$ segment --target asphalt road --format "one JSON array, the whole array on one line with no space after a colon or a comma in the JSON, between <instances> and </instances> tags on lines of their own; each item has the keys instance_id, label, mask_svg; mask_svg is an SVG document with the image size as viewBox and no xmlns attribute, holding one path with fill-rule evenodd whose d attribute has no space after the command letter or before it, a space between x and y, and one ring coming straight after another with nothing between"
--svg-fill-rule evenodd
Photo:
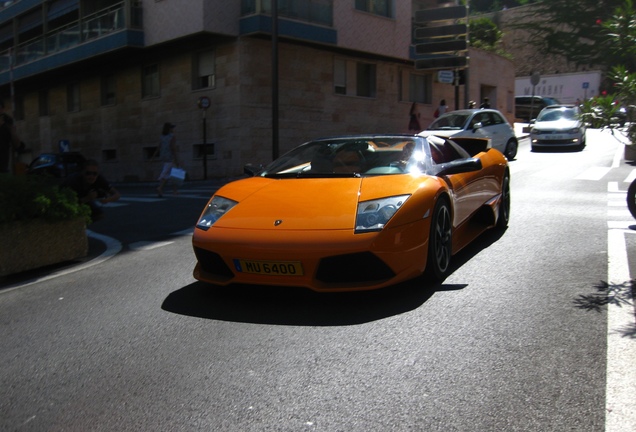
<instances>
[{"instance_id":1,"label":"asphalt road","mask_svg":"<svg viewBox=\"0 0 636 432\"><path fill-rule=\"evenodd\" d=\"M152 185L119 185L125 197L115 206L106 209L106 219L91 226L90 258L3 280L0 289L0 431L589 431L634 431L634 349L636 334L630 277L636 272L636 222L626 210L624 193L635 168L615 158L621 146L610 135L590 130L584 152L531 153L525 139L512 163L512 218L504 234L488 233L455 258L452 275L440 286L411 282L373 292L321 295L302 290L262 287L211 288L191 278L194 264L190 233L199 213L218 181L186 183L178 197L155 198Z\"/></svg>"}]
</instances>

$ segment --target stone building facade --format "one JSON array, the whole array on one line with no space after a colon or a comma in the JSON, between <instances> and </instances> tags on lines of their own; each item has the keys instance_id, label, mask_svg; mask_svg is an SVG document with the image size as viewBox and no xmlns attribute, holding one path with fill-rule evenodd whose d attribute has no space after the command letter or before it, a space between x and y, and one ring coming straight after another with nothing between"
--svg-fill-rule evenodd
<instances>
[{"instance_id":1,"label":"stone building facade","mask_svg":"<svg viewBox=\"0 0 636 432\"><path fill-rule=\"evenodd\" d=\"M274 155L272 124L273 49L269 1L254 0L232 1L188 0L187 7L175 0L112 1L56 0L20 0L0 9L0 50L11 47L17 60L12 70L0 70L0 95L15 117L18 131L29 151L21 157L26 161L42 152L57 152L59 140L69 140L71 149L101 162L103 172L112 181L148 181L157 177L160 163L150 160L164 122L175 123L179 155L191 179L238 175L246 163L268 163ZM432 114L443 97L454 110L455 86L437 82L436 72L415 70L411 20L415 8L422 7L422 2L388 1L388 9L373 10L374 2L357 2L353 0L299 0L285 3L290 7L280 11L278 26L278 154L317 136L363 133L407 133L410 107L416 101L423 129L434 119ZM513 121L514 101L514 67L509 60L477 50L470 50L469 96L464 97L465 86L459 86L459 101L489 97L494 106ZM42 43L36 50L21 33L30 31L25 23L41 15ZM75 28L84 36L70 45L56 45ZM212 102L205 111L197 104L203 96ZM66 21L56 28L55 22Z\"/></svg>"}]
</instances>

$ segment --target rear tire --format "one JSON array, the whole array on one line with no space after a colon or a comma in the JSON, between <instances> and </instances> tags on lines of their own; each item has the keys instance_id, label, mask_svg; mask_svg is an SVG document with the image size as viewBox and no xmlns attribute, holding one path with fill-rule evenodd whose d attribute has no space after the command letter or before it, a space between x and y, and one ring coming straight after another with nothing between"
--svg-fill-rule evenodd
<instances>
[{"instance_id":1,"label":"rear tire","mask_svg":"<svg viewBox=\"0 0 636 432\"><path fill-rule=\"evenodd\" d=\"M633 180L628 189L627 196L627 205L630 212L635 219L636 217L636 180Z\"/></svg>"},{"instance_id":2,"label":"rear tire","mask_svg":"<svg viewBox=\"0 0 636 432\"><path fill-rule=\"evenodd\" d=\"M450 267L452 248L452 223L450 207L446 198L440 198L436 203L431 222L426 273L428 277L438 282L444 280L449 273Z\"/></svg>"},{"instance_id":3,"label":"rear tire","mask_svg":"<svg viewBox=\"0 0 636 432\"><path fill-rule=\"evenodd\" d=\"M508 173L505 173L502 183L501 201L500 201L498 214L497 225L497 229L506 229L509 223L511 202L510 191L510 177Z\"/></svg>"},{"instance_id":4,"label":"rear tire","mask_svg":"<svg viewBox=\"0 0 636 432\"><path fill-rule=\"evenodd\" d=\"M505 148L505 152L504 154L508 160L514 160L517 154L518 148L518 144L516 140L514 139L510 139L507 143Z\"/></svg>"}]
</instances>

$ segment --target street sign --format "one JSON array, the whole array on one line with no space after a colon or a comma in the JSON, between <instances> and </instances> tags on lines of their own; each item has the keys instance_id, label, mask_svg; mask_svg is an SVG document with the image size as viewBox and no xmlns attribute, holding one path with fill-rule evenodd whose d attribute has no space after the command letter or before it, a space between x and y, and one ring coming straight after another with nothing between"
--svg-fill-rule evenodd
<instances>
[{"instance_id":1,"label":"street sign","mask_svg":"<svg viewBox=\"0 0 636 432\"><path fill-rule=\"evenodd\" d=\"M530 79L532 85L535 86L540 83L540 74L537 72L533 72Z\"/></svg>"},{"instance_id":2,"label":"street sign","mask_svg":"<svg viewBox=\"0 0 636 432\"><path fill-rule=\"evenodd\" d=\"M210 99L208 97L204 96L203 96L199 98L197 104L200 109L206 110L210 107L211 103Z\"/></svg>"},{"instance_id":3,"label":"street sign","mask_svg":"<svg viewBox=\"0 0 636 432\"><path fill-rule=\"evenodd\" d=\"M589 84L591 83L588 82L584 82L582 83L582 87L583 89L587 89L589 88Z\"/></svg>"},{"instance_id":4,"label":"street sign","mask_svg":"<svg viewBox=\"0 0 636 432\"><path fill-rule=\"evenodd\" d=\"M439 70L438 73L438 81L441 83L452 84L454 81L454 72L451 70Z\"/></svg>"}]
</instances>

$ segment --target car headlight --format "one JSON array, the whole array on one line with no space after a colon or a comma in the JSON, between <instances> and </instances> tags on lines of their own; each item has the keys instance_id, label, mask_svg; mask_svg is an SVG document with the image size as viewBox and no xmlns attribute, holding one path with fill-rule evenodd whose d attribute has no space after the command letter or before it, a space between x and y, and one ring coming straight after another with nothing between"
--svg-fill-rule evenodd
<instances>
[{"instance_id":1,"label":"car headlight","mask_svg":"<svg viewBox=\"0 0 636 432\"><path fill-rule=\"evenodd\" d=\"M237 202L220 196L214 196L210 202L197 223L196 227L201 229L206 230L237 204Z\"/></svg>"},{"instance_id":2,"label":"car headlight","mask_svg":"<svg viewBox=\"0 0 636 432\"><path fill-rule=\"evenodd\" d=\"M380 199L361 202L358 204L355 233L361 233L382 230L386 224L411 195L401 195L399 196L389 197Z\"/></svg>"}]
</instances>

